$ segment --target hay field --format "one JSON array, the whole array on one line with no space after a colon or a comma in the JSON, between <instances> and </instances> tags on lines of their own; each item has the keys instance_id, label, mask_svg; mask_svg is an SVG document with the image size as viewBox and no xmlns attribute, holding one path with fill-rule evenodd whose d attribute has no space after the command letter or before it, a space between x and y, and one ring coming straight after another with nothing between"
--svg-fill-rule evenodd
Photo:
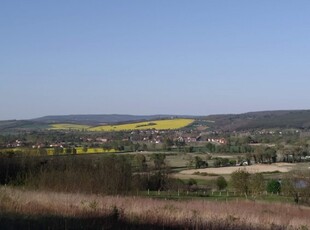
<instances>
[{"instance_id":1,"label":"hay field","mask_svg":"<svg viewBox=\"0 0 310 230\"><path fill-rule=\"evenodd\" d=\"M216 174L221 175L230 174L239 169L245 169L249 172L252 173L273 172L277 171L282 172L288 172L294 168L295 164L287 163L276 163L274 164L259 164L247 166L240 166L224 167L214 168L194 169L181 171L180 174L191 175L196 172L198 172L203 173L203 172L211 174Z\"/></svg>"}]
</instances>

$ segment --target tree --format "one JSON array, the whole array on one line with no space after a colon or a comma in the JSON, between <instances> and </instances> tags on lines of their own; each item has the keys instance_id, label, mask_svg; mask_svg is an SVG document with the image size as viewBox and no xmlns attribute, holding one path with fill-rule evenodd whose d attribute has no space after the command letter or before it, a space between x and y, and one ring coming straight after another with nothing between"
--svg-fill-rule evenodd
<instances>
[{"instance_id":1,"label":"tree","mask_svg":"<svg viewBox=\"0 0 310 230\"><path fill-rule=\"evenodd\" d=\"M147 151L148 150L148 146L144 143L142 147L143 151Z\"/></svg>"},{"instance_id":2,"label":"tree","mask_svg":"<svg viewBox=\"0 0 310 230\"><path fill-rule=\"evenodd\" d=\"M195 179L191 178L190 178L186 184L187 184L187 189L193 191L191 190L195 190L197 187L197 181Z\"/></svg>"},{"instance_id":3,"label":"tree","mask_svg":"<svg viewBox=\"0 0 310 230\"><path fill-rule=\"evenodd\" d=\"M215 152L215 145L209 142L206 144L206 147L207 151L212 153Z\"/></svg>"},{"instance_id":4,"label":"tree","mask_svg":"<svg viewBox=\"0 0 310 230\"><path fill-rule=\"evenodd\" d=\"M153 160L155 169L157 169L157 170L162 168L165 164L165 160L166 156L163 154L157 153L155 153L153 154L149 157Z\"/></svg>"},{"instance_id":5,"label":"tree","mask_svg":"<svg viewBox=\"0 0 310 230\"><path fill-rule=\"evenodd\" d=\"M276 161L276 156L277 158L276 151L274 148L268 147L266 148L265 149L265 155L268 160L269 163L275 163Z\"/></svg>"},{"instance_id":6,"label":"tree","mask_svg":"<svg viewBox=\"0 0 310 230\"><path fill-rule=\"evenodd\" d=\"M82 151L84 152L82 153L87 153L88 149L86 145L84 145Z\"/></svg>"},{"instance_id":7,"label":"tree","mask_svg":"<svg viewBox=\"0 0 310 230\"><path fill-rule=\"evenodd\" d=\"M274 179L270 180L269 180L267 184L267 192L272 193L279 193L281 190L281 185L279 181Z\"/></svg>"},{"instance_id":8,"label":"tree","mask_svg":"<svg viewBox=\"0 0 310 230\"><path fill-rule=\"evenodd\" d=\"M197 185L197 181L195 179L191 178L190 178L187 183L188 186Z\"/></svg>"},{"instance_id":9,"label":"tree","mask_svg":"<svg viewBox=\"0 0 310 230\"><path fill-rule=\"evenodd\" d=\"M195 167L196 169L200 168L204 168L207 167L207 162L202 160L202 158L198 156L195 156Z\"/></svg>"},{"instance_id":10,"label":"tree","mask_svg":"<svg viewBox=\"0 0 310 230\"><path fill-rule=\"evenodd\" d=\"M189 168L192 168L194 164L194 160L191 154L190 156L189 154L186 165L188 169Z\"/></svg>"},{"instance_id":11,"label":"tree","mask_svg":"<svg viewBox=\"0 0 310 230\"><path fill-rule=\"evenodd\" d=\"M256 173L251 175L250 176L249 185L249 189L254 197L259 194L263 192L265 189L265 183L263 175L260 173Z\"/></svg>"},{"instance_id":12,"label":"tree","mask_svg":"<svg viewBox=\"0 0 310 230\"><path fill-rule=\"evenodd\" d=\"M213 163L214 167L220 167L221 165L221 160L219 159L215 159Z\"/></svg>"},{"instance_id":13,"label":"tree","mask_svg":"<svg viewBox=\"0 0 310 230\"><path fill-rule=\"evenodd\" d=\"M72 149L72 154L75 154L73 155L77 154L77 150L74 146Z\"/></svg>"},{"instance_id":14,"label":"tree","mask_svg":"<svg viewBox=\"0 0 310 230\"><path fill-rule=\"evenodd\" d=\"M134 151L134 152L139 150L141 146L140 145L139 143L136 143L132 145L132 151Z\"/></svg>"},{"instance_id":15,"label":"tree","mask_svg":"<svg viewBox=\"0 0 310 230\"><path fill-rule=\"evenodd\" d=\"M136 154L134 158L134 163L137 168L138 171L146 171L147 167L146 161L146 157L142 154Z\"/></svg>"},{"instance_id":16,"label":"tree","mask_svg":"<svg viewBox=\"0 0 310 230\"><path fill-rule=\"evenodd\" d=\"M171 147L174 145L173 141L169 138L165 138L163 142L163 149L169 151L171 151Z\"/></svg>"},{"instance_id":17,"label":"tree","mask_svg":"<svg viewBox=\"0 0 310 230\"><path fill-rule=\"evenodd\" d=\"M218 190L222 190L226 188L228 184L227 183L226 179L222 176L219 176L216 181L216 183Z\"/></svg>"},{"instance_id":18,"label":"tree","mask_svg":"<svg viewBox=\"0 0 310 230\"><path fill-rule=\"evenodd\" d=\"M238 170L232 173L231 176L231 183L235 190L246 195L248 194L249 190L249 181L250 175L247 171L242 169L238 169Z\"/></svg>"},{"instance_id":19,"label":"tree","mask_svg":"<svg viewBox=\"0 0 310 230\"><path fill-rule=\"evenodd\" d=\"M67 154L71 154L72 152L72 148L71 147L67 147L65 150L66 155Z\"/></svg>"}]
</instances>

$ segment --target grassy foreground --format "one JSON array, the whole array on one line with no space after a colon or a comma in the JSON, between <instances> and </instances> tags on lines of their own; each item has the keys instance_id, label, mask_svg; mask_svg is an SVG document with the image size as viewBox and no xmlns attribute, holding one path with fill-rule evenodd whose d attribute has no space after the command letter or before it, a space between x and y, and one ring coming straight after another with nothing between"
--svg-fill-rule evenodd
<instances>
[{"instance_id":1,"label":"grassy foreground","mask_svg":"<svg viewBox=\"0 0 310 230\"><path fill-rule=\"evenodd\" d=\"M310 208L286 204L270 204L250 201L228 202L216 202L199 200L189 201L180 201L158 200L148 198L92 195L65 193L30 191L7 187L0 187L0 225L1 229L18 227L26 224L26 229L38 229L42 228L49 229L76 229L74 228L82 229L87 226L88 229L308 229L310 226Z\"/></svg>"}]
</instances>

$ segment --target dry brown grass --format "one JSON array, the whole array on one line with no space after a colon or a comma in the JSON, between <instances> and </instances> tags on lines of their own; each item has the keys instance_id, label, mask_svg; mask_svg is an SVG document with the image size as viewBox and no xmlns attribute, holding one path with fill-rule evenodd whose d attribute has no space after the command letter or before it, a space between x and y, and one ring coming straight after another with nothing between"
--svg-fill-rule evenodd
<instances>
[{"instance_id":1,"label":"dry brown grass","mask_svg":"<svg viewBox=\"0 0 310 230\"><path fill-rule=\"evenodd\" d=\"M190 175L196 172L204 173L212 173L221 175L230 174L234 172L235 171L244 169L251 173L272 172L276 171L281 172L288 172L292 170L295 165L296 164L284 163L275 163L273 164L258 164L247 166L240 166L224 167L214 168L194 169L181 171L180 174Z\"/></svg>"},{"instance_id":2,"label":"dry brown grass","mask_svg":"<svg viewBox=\"0 0 310 230\"><path fill-rule=\"evenodd\" d=\"M310 208L288 204L272 204L249 201L229 202L220 202L199 200L191 201L180 201L158 200L134 197L106 196L79 194L36 191L30 191L7 187L2 187L0 190L0 211L26 215L53 215L78 218L88 216L102 216L109 215L116 210L119 212L121 219L130 223L152 224L160 226L185 226L190 228L205 229L212 223L226 224L228 229L238 229L238 226L243 229L307 229L306 226L310 228Z\"/></svg>"}]
</instances>

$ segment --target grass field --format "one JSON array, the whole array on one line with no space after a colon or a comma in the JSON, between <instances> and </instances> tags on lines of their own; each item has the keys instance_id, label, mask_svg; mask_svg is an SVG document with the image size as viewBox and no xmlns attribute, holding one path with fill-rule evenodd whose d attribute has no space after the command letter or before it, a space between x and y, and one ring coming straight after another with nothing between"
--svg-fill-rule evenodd
<instances>
[{"instance_id":1,"label":"grass field","mask_svg":"<svg viewBox=\"0 0 310 230\"><path fill-rule=\"evenodd\" d=\"M65 223L65 217L73 217L78 220L94 217L98 217L103 218L109 215L114 215L116 221L126 220L127 226L131 223L142 224L148 224L151 226L137 228L126 228L126 226L116 228L108 227L108 225L93 225L97 223L92 221L92 225L87 225L83 228L104 229L232 229L245 229L268 229L272 230L297 229L309 229L310 223L310 208L284 203L270 203L255 201L248 201L240 200L232 201L218 197L217 201L202 199L193 199L181 201L166 200L153 199L154 195L150 197L107 196L72 193L61 193L45 191L30 191L8 187L0 187L0 207L1 213L14 215L13 221L7 223L7 229L18 229L15 221L21 216L25 218L22 226L26 226L31 229L28 221L31 217L36 219L32 227L40 223L43 225L34 229L47 229L54 221L48 221L54 216L60 216ZM71 229L68 223L64 226L56 228L49 227L49 229ZM60 222L57 218L54 222ZM82 229L80 225L76 227Z\"/></svg>"},{"instance_id":2,"label":"grass field","mask_svg":"<svg viewBox=\"0 0 310 230\"><path fill-rule=\"evenodd\" d=\"M62 123L58 124L52 124L50 128L48 129L55 130L69 130L67 129L74 130L85 130L90 128L91 127L86 125L72 124L67 124Z\"/></svg>"},{"instance_id":3,"label":"grass field","mask_svg":"<svg viewBox=\"0 0 310 230\"><path fill-rule=\"evenodd\" d=\"M75 130L99 131L118 131L139 130L155 129L158 130L179 129L189 125L195 121L192 119L172 119L170 120L158 120L143 122L133 123L118 125L104 125L100 126L92 127L86 125L70 124L52 124L50 129L55 130L64 130L68 129Z\"/></svg>"}]
</instances>

